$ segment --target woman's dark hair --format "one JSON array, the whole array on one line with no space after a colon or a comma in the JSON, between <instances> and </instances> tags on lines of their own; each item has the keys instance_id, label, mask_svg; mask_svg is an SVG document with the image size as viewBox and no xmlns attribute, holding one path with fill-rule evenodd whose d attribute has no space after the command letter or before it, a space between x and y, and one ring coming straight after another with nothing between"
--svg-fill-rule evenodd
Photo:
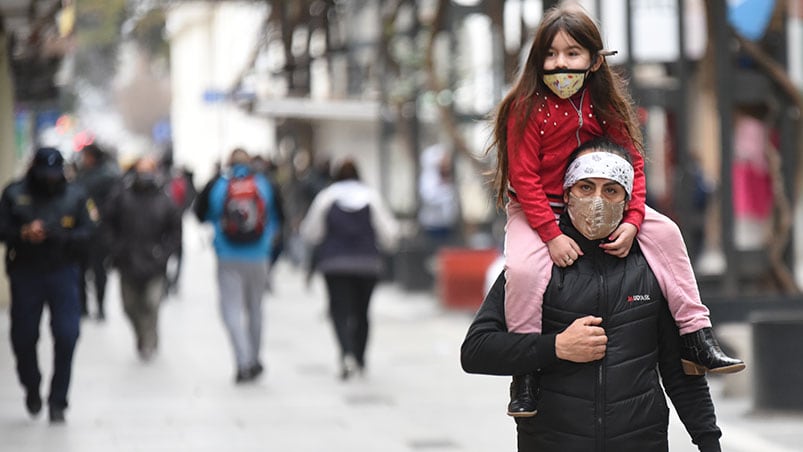
<instances>
[{"instance_id":1,"label":"woman's dark hair","mask_svg":"<svg viewBox=\"0 0 803 452\"><path fill-rule=\"evenodd\" d=\"M347 180L360 180L359 173L357 168L356 163L353 159L347 158L337 167L333 175L334 182L342 181Z\"/></svg>"},{"instance_id":2,"label":"woman's dark hair","mask_svg":"<svg viewBox=\"0 0 803 452\"><path fill-rule=\"evenodd\" d=\"M229 157L229 166L240 165L249 165L251 161L251 157L245 149L238 147L232 150Z\"/></svg>"},{"instance_id":3,"label":"woman's dark hair","mask_svg":"<svg viewBox=\"0 0 803 452\"><path fill-rule=\"evenodd\" d=\"M535 105L536 93L549 91L543 81L543 69L545 60L555 36L562 30L590 52L592 66L599 63L599 68L588 77L587 84L595 110L603 129L607 133L606 127L614 126L620 128L622 133L632 141L639 152L643 152L642 136L633 102L627 90L625 80L610 67L604 57L606 54L599 29L590 16L579 5L563 4L549 9L544 15L535 34L526 62L516 82L497 108L493 124L493 136L487 152L495 148L497 157L497 165L493 176L497 206L502 208L508 188L508 124L511 119L515 121L514 133L522 135Z\"/></svg>"},{"instance_id":4,"label":"woman's dark hair","mask_svg":"<svg viewBox=\"0 0 803 452\"><path fill-rule=\"evenodd\" d=\"M565 170L577 159L580 154L591 149L598 152L607 152L623 158L632 166L633 164L632 155L622 146L604 137L599 137L584 142L574 149L568 158Z\"/></svg>"},{"instance_id":5,"label":"woman's dark hair","mask_svg":"<svg viewBox=\"0 0 803 452\"><path fill-rule=\"evenodd\" d=\"M107 158L108 154L95 143L90 143L82 148L82 152L91 155L96 161L100 162L104 162Z\"/></svg>"}]
</instances>

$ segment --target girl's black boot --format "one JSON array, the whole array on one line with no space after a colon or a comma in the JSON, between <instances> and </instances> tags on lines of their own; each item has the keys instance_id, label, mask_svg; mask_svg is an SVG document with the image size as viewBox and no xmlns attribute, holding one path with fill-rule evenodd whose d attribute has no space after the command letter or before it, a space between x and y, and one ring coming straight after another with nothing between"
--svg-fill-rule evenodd
<instances>
[{"instance_id":1,"label":"girl's black boot","mask_svg":"<svg viewBox=\"0 0 803 452\"><path fill-rule=\"evenodd\" d=\"M745 369L744 361L729 357L723 352L710 327L707 327L692 333L681 335L681 360L684 372L688 375L703 375L707 372L716 373L735 373Z\"/></svg>"},{"instance_id":2,"label":"girl's black boot","mask_svg":"<svg viewBox=\"0 0 803 452\"><path fill-rule=\"evenodd\" d=\"M513 417L530 417L535 416L537 412L536 401L536 396L538 384L538 379L535 374L528 374L524 375L514 376L510 386L510 401L507 414Z\"/></svg>"}]
</instances>

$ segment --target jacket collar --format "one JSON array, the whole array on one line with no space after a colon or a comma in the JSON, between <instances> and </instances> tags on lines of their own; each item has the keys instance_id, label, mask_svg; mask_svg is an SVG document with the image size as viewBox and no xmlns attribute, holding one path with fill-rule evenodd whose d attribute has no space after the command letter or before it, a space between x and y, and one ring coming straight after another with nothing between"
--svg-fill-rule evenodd
<instances>
[{"instance_id":1,"label":"jacket collar","mask_svg":"<svg viewBox=\"0 0 803 452\"><path fill-rule=\"evenodd\" d=\"M564 208L564 212L561 215L559 221L559 225L562 232L574 240L580 247L585 255L592 253L600 253L601 249L599 245L608 241L607 239L589 240L576 229L572 223L567 211Z\"/></svg>"}]
</instances>

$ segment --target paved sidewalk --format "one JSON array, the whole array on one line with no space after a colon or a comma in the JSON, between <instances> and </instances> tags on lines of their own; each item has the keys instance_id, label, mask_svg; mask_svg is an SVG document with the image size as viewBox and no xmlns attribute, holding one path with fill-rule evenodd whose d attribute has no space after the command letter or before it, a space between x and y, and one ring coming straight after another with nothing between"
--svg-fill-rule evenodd
<instances>
[{"instance_id":1,"label":"paved sidewalk","mask_svg":"<svg viewBox=\"0 0 803 452\"><path fill-rule=\"evenodd\" d=\"M267 296L264 359L268 372L256 385L234 386L233 359L218 313L212 251L195 224L190 222L186 235L186 258L180 296L169 299L162 308L160 350L154 361L145 365L137 360L131 331L121 311L117 278L110 278L107 322L84 321L76 357L66 426L49 427L45 415L31 421L24 410L23 394L17 382L8 337L8 312L0 315L0 452L210 451L343 452L449 451L476 452L515 451L514 424L504 413L508 379L464 374L459 365L459 347L472 316L468 313L444 311L430 294L409 294L388 283L378 289L372 307L373 326L368 355L368 376L343 383L337 379L335 339L325 316L324 293L320 279L306 289L302 274L285 263L276 268L274 294ZM803 416L751 415L749 399L721 397L722 380L711 381L724 434L723 450L738 452L778 452L803 451ZM696 451L674 416L670 431L672 452ZM40 345L40 357L46 380L50 375L51 342L45 326Z\"/></svg>"}]
</instances>

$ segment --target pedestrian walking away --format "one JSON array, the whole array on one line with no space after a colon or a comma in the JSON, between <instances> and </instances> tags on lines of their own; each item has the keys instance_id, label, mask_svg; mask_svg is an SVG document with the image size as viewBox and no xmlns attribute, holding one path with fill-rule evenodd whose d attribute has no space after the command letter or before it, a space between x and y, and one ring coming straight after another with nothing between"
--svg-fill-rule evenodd
<instances>
[{"instance_id":1,"label":"pedestrian walking away","mask_svg":"<svg viewBox=\"0 0 803 452\"><path fill-rule=\"evenodd\" d=\"M398 227L397 222L378 194L361 181L355 161L347 157L335 170L333 183L316 196L300 226L300 233L303 239L317 250L315 269L324 275L329 301L329 315L332 322L340 351L340 377L346 380L357 372L364 373L366 366L366 351L369 335L369 306L374 289L383 271L382 251L390 251L396 247L398 239Z\"/></svg>"},{"instance_id":2,"label":"pedestrian walking away","mask_svg":"<svg viewBox=\"0 0 803 452\"><path fill-rule=\"evenodd\" d=\"M11 342L16 362L17 376L25 391L25 405L30 415L35 416L43 409L40 388L42 378L37 350L43 308L48 307L53 344L53 368L47 401L51 423L64 423L72 372L73 355L79 335L81 311L79 296L80 263L99 220L97 208L81 187L66 180L61 152L54 148L38 148L26 176L6 186L0 199L0 240L6 244L5 262L11 290Z\"/></svg>"},{"instance_id":3,"label":"pedestrian walking away","mask_svg":"<svg viewBox=\"0 0 803 452\"><path fill-rule=\"evenodd\" d=\"M194 174L188 167L174 167L172 146L170 146L162 159L160 177L164 177L165 191L179 209L182 215L190 208L194 202L197 194L194 184ZM178 294L179 290L179 283L183 266L183 243L173 252L168 261L166 272L165 296Z\"/></svg>"},{"instance_id":4,"label":"pedestrian walking away","mask_svg":"<svg viewBox=\"0 0 803 452\"><path fill-rule=\"evenodd\" d=\"M235 383L253 382L265 369L261 360L261 350L263 329L262 310L262 299L267 287L270 255L274 237L279 228L279 216L271 186L263 175L255 173L250 166L250 156L244 149L236 148L231 152L228 171L214 178L202 191L196 203L195 212L199 220L211 223L214 228L214 246L217 258L217 277L221 314L232 345L236 366Z\"/></svg>"},{"instance_id":5,"label":"pedestrian walking away","mask_svg":"<svg viewBox=\"0 0 803 452\"><path fill-rule=\"evenodd\" d=\"M443 144L435 144L423 149L421 157L421 172L418 189L420 200L420 206L418 214L418 220L423 232L434 252L445 246L454 245L457 241L460 223L460 204L455 181L453 175L453 157Z\"/></svg>"},{"instance_id":6,"label":"pedestrian walking away","mask_svg":"<svg viewBox=\"0 0 803 452\"><path fill-rule=\"evenodd\" d=\"M286 231L286 224L285 203L281 187L277 180L275 175L276 169L275 164L271 161L266 159L261 156L256 156L252 158L251 166L254 171L264 175L270 184L274 198L274 203L278 217L277 219L279 227L272 238L271 249L271 254L269 257L268 291L270 292L272 287L272 276L271 271L280 257L284 250L284 243Z\"/></svg>"}]
</instances>

